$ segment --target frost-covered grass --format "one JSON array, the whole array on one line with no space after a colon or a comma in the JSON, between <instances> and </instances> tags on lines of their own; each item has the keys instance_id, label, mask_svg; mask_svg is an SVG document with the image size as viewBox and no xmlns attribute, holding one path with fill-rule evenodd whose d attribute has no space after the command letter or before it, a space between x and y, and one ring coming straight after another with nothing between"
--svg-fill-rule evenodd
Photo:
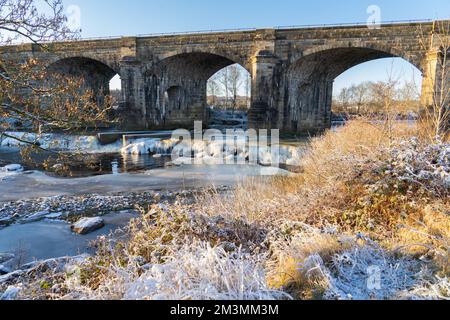
<instances>
[{"instance_id":1,"label":"frost-covered grass","mask_svg":"<svg viewBox=\"0 0 450 320\"><path fill-rule=\"evenodd\" d=\"M125 267L112 266L107 271L107 276L94 291L88 287L80 285L77 281L67 280L70 297L89 299L158 300L265 300L290 299L289 295L279 290L271 289L267 286L264 265L264 257L257 257L244 253L240 250L231 253L220 247L211 247L209 243L201 242L194 242L180 247L161 264L146 264L142 266L130 265Z\"/></svg>"},{"instance_id":2,"label":"frost-covered grass","mask_svg":"<svg viewBox=\"0 0 450 320\"><path fill-rule=\"evenodd\" d=\"M449 177L449 146L446 142L426 141L415 138L417 132L413 128L398 127L388 133L382 125L355 121L338 131L313 140L309 151L302 161L302 173L295 176L248 180L231 192L201 195L192 203L179 202L173 205L157 205L144 212L141 218L132 221L126 232L127 239L118 242L104 237L97 242L98 253L80 265L77 273L51 276L49 290L40 290L39 298L77 299L287 299L291 297L295 299L449 299L450 254ZM31 282L22 290L22 294L32 292L36 282ZM57 284L58 292L50 288Z\"/></svg>"},{"instance_id":3,"label":"frost-covered grass","mask_svg":"<svg viewBox=\"0 0 450 320\"><path fill-rule=\"evenodd\" d=\"M418 290L424 290L433 276L427 264L413 257L397 255L392 251L382 248L378 244L362 235L354 237L321 233L319 230L307 230L296 234L275 249L275 258L271 264L271 272L269 280L275 287L283 286L295 297L305 299L312 298L346 300L350 299L363 300L375 299L379 300L394 299L419 299ZM428 292L430 298L436 298L443 297L444 293L439 295Z\"/></svg>"},{"instance_id":4,"label":"frost-covered grass","mask_svg":"<svg viewBox=\"0 0 450 320\"><path fill-rule=\"evenodd\" d=\"M421 259L416 256L408 254L402 254L397 250L384 246L360 233L355 235L337 233L337 229L317 229L302 223L285 222L277 232L282 232L273 238L272 256L268 263L268 281L271 287L282 288L294 297L300 299L363 300L410 299L449 299L449 289L447 276L442 276L442 269L435 263Z\"/></svg>"},{"instance_id":5,"label":"frost-covered grass","mask_svg":"<svg viewBox=\"0 0 450 320\"><path fill-rule=\"evenodd\" d=\"M267 300L286 299L291 298L285 293L269 288L266 282L265 271L262 257L254 256L244 253L240 250L230 253L219 247L212 248L209 243L194 243L183 246L163 264L148 266L148 270L128 287L124 299L145 299L206 300Z\"/></svg>"}]
</instances>

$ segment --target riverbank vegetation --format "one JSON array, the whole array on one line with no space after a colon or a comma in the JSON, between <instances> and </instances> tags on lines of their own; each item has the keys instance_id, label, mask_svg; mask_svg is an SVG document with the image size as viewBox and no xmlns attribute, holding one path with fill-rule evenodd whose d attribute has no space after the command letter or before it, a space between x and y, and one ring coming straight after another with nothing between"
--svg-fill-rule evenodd
<instances>
[{"instance_id":1,"label":"riverbank vegetation","mask_svg":"<svg viewBox=\"0 0 450 320\"><path fill-rule=\"evenodd\" d=\"M449 273L450 245L449 189L450 185L450 145L448 141L430 140L417 128L399 124L393 127L362 121L353 121L343 128L312 140L310 150L302 162L302 172L294 176L247 180L231 192L198 195L195 201L180 200L171 206L161 203L142 209L142 216L132 221L124 232L125 238L100 238L96 244L99 253L79 263L67 265L64 272L55 273L37 269L22 285L20 293L23 298L72 299L429 299L450 299Z\"/></svg>"}]
</instances>

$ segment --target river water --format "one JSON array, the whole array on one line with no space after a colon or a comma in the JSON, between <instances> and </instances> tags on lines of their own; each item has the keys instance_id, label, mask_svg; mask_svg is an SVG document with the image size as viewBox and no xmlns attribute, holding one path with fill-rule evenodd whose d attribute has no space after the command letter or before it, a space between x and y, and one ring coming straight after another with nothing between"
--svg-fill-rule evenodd
<instances>
[{"instance_id":1,"label":"river water","mask_svg":"<svg viewBox=\"0 0 450 320\"><path fill-rule=\"evenodd\" d=\"M260 175L277 173L282 174L289 174L285 171L248 165L235 165L183 166L154 169L138 173L108 174L69 179L46 175L42 172L36 172L14 175L5 181L0 182L0 204L11 201L19 201L23 199L33 199L63 195L75 196L86 194L109 195L115 193L121 193L157 191L174 191L182 189L193 190L203 187L218 186L232 186L241 182L246 178L265 178ZM0 253L13 253L19 251L26 253L26 262L64 256L69 256L92 252L89 243L101 235L107 235L118 228L125 226L133 216L130 212L120 212L104 216L106 227L88 235L73 234L67 222L46 220L22 224L13 224L0 230Z\"/></svg>"},{"instance_id":2,"label":"river water","mask_svg":"<svg viewBox=\"0 0 450 320\"><path fill-rule=\"evenodd\" d=\"M69 224L63 221L53 221L47 220L25 224L19 224L13 225L0 231L0 252L6 252L21 255L22 263L27 263L35 261L67 256L75 256L81 254L94 252L92 242L102 235L110 234L117 230L126 226L132 218L138 217L137 214L130 212L124 212L106 215L102 217L105 222L105 227L87 235L82 236L72 233Z\"/></svg>"},{"instance_id":3,"label":"river water","mask_svg":"<svg viewBox=\"0 0 450 320\"><path fill-rule=\"evenodd\" d=\"M155 157L148 154L138 155L140 156L116 153L94 154L86 154L81 162L76 160L67 162L69 168L63 172L58 172L50 168L59 163L56 155L48 152L33 153L31 161L23 161L19 151L4 148L0 150L0 166L8 164L20 164L24 166L26 170L35 170L46 171L48 174L58 176L70 178L76 178L110 174L115 173L127 173L142 172L148 170L163 168L171 161L171 157L167 156ZM49 168L43 168L44 160L50 163Z\"/></svg>"},{"instance_id":4,"label":"river water","mask_svg":"<svg viewBox=\"0 0 450 320\"><path fill-rule=\"evenodd\" d=\"M233 186L248 177L259 177L275 173L288 174L287 171L253 165L237 165L167 166L171 160L170 156L145 154L141 155L130 155L117 153L97 154L85 154L82 161L68 162L68 169L61 174L51 168L60 162L52 153L43 152L32 155L32 161L23 161L19 151L4 147L0 152L0 167L7 164L22 164L28 172L10 176L0 182L0 203L64 195L79 195L88 194L109 195L113 193L122 193L166 190L193 189L211 186ZM101 235L106 235L128 224L129 220L135 216L131 211L104 215L105 227L88 235L72 234L69 223L63 221L45 220L23 224L13 224L0 230L0 253L5 252L11 253L20 252L25 253L23 263L44 259L76 255L84 253L93 253L89 243ZM305 145L304 141L292 141L285 142L290 146ZM44 167L43 162L49 163Z\"/></svg>"}]
</instances>

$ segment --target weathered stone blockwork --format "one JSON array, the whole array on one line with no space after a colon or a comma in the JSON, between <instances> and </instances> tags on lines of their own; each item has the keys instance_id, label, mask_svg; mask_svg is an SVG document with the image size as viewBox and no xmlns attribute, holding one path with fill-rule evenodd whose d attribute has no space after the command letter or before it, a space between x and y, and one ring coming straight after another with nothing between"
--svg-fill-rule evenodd
<instances>
[{"instance_id":1,"label":"weathered stone blockwork","mask_svg":"<svg viewBox=\"0 0 450 320\"><path fill-rule=\"evenodd\" d=\"M437 48L432 44L433 23L415 24L416 23L384 25L379 29L370 29L364 26L290 29L266 29L238 32L136 37L127 37L112 39L56 43L50 45L49 52L36 45L26 45L0 48L1 58L22 61L32 56L42 60L52 71L80 75L87 79L87 83L96 90L103 89L115 74L119 74L122 80L123 102L122 115L126 129L167 129L183 127L191 128L195 120L206 120L206 82L214 73L231 64L239 63L252 74L252 107L249 113L250 126L257 128L278 128L286 132L310 132L321 131L331 126L331 104L334 79L348 69L358 64L375 59L387 57L402 57L422 71L424 78L423 101L430 104L432 100L431 93L436 71L429 62ZM422 46L423 40L431 43L430 49ZM427 39L420 38L423 33Z\"/></svg>"}]
</instances>

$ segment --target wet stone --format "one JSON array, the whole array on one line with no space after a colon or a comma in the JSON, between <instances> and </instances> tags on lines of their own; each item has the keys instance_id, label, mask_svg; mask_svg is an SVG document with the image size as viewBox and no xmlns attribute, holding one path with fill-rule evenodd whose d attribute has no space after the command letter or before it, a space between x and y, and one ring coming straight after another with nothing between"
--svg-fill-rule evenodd
<instances>
[{"instance_id":1,"label":"wet stone","mask_svg":"<svg viewBox=\"0 0 450 320\"><path fill-rule=\"evenodd\" d=\"M104 221L102 218L98 217L93 217L95 218L85 218L81 219L77 222L71 226L72 231L81 235L85 235L100 229L104 227L105 225Z\"/></svg>"}]
</instances>

